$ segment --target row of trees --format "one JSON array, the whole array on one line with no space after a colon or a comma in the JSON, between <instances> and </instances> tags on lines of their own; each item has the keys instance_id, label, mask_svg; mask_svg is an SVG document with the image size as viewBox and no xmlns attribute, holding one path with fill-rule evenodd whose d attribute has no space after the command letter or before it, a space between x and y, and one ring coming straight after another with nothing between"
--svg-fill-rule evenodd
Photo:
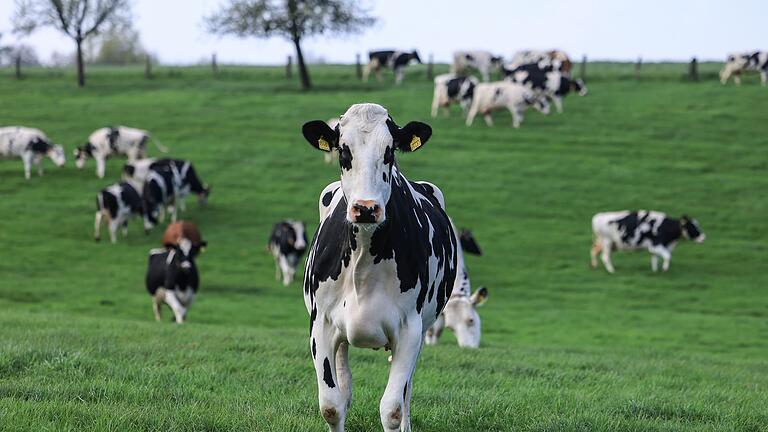
<instances>
[{"instance_id":1,"label":"row of trees","mask_svg":"<svg viewBox=\"0 0 768 432\"><path fill-rule=\"evenodd\" d=\"M264 38L280 37L289 40L295 48L300 80L303 88L309 90L312 86L310 77L301 48L302 41L308 37L320 35L342 35L360 33L377 21L355 0L229 0L220 10L205 18L206 27L211 34ZM126 29L130 29L130 0L17 0L14 22L14 31L25 36L42 27L53 27L75 42L78 86L85 86L84 43L101 32L107 34L101 42L100 55L103 61L113 63L118 59L127 62L135 62L146 55L139 43L138 35L135 31L126 35Z\"/></svg>"}]
</instances>

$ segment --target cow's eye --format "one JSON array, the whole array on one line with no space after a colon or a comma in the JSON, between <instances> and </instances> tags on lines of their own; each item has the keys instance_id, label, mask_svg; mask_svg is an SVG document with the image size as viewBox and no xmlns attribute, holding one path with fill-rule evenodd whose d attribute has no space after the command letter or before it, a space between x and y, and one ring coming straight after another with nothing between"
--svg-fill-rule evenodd
<instances>
[{"instance_id":1,"label":"cow's eye","mask_svg":"<svg viewBox=\"0 0 768 432\"><path fill-rule=\"evenodd\" d=\"M466 320L467 327L468 326L473 326L475 322L473 318L470 318Z\"/></svg>"}]
</instances>

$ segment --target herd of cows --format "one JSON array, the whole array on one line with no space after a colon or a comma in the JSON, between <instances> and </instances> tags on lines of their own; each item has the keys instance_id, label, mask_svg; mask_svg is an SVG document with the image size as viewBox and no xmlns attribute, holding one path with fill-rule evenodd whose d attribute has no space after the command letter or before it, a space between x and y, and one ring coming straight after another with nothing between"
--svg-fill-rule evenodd
<instances>
[{"instance_id":1,"label":"herd of cows","mask_svg":"<svg viewBox=\"0 0 768 432\"><path fill-rule=\"evenodd\" d=\"M380 419L385 431L410 430L410 403L414 368L424 343L436 345L445 327L454 331L460 347L479 347L481 322L476 308L489 298L485 287L472 291L463 253L483 254L471 232L457 229L445 209L444 193L433 183L408 180L397 163L397 156L419 150L431 139L431 126L414 120L400 127L385 108L373 103L354 104L340 117L331 121L313 120L304 124L301 132L310 145L339 161L340 180L327 185L319 194L319 226L310 244L303 221L286 220L275 223L266 246L275 258L276 278L289 286L303 255L307 254L303 290L309 320L309 348L316 373L320 413L332 431L342 431L351 400L352 379L348 361L348 346L391 350L389 379L380 404ZM162 304L170 306L176 323L183 323L200 284L194 258L207 246L194 222L176 220L189 194L196 194L201 205L206 203L212 187L202 182L190 160L146 158L146 144L152 140L162 152L167 150L145 130L119 126L99 129L89 136L87 143L74 151L77 167L82 169L89 157L95 160L97 177L104 178L106 158L126 156L121 180L97 193L93 238L99 240L102 223L106 221L111 241L116 242L119 228L126 232L130 218L141 217L148 232L170 213L170 221L159 248L150 250L145 283L158 321ZM561 98L571 91L587 94L583 83L570 77L572 63L562 51L522 51L508 63L486 51L455 52L451 73L436 76L431 116L455 103L461 104L468 126L479 113L491 124L490 111L508 108L517 128L527 106L548 114L550 100L562 111ZM599 212L592 219L594 242L590 254L592 267L598 266L598 254L607 272L615 272L609 256L613 250L645 249L651 253L651 270L669 270L672 249L682 239L704 242L705 236L696 220L686 215L676 219L656 211ZM65 151L39 130L20 126L0 128L0 156L22 158L27 179L34 164L42 176L41 160L47 156L59 167L65 164ZM768 52L730 55L721 75L722 82L747 70L759 70L764 86L768 72ZM386 67L394 69L397 84L403 80L403 69L412 59L421 62L417 52L378 51L371 53L366 75ZM498 68L506 79L488 83L493 68ZM477 70L482 82L468 73Z\"/></svg>"}]
</instances>

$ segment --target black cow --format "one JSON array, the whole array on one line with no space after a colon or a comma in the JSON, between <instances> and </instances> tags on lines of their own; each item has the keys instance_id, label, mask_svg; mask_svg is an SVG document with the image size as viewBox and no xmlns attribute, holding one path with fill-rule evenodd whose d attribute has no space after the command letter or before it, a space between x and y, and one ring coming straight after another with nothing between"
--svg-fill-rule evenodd
<instances>
[{"instance_id":1,"label":"black cow","mask_svg":"<svg viewBox=\"0 0 768 432\"><path fill-rule=\"evenodd\" d=\"M137 187L127 181L123 181L112 185L100 191L97 195L96 199L97 209L95 214L94 239L100 241L100 229L103 218L106 218L108 226L111 242L116 243L117 238L116 233L118 228L122 225L124 234L127 235L127 226L129 219L133 216L144 216L144 204Z\"/></svg>"},{"instance_id":2,"label":"black cow","mask_svg":"<svg viewBox=\"0 0 768 432\"><path fill-rule=\"evenodd\" d=\"M422 62L417 51L408 52L389 50L373 51L369 52L369 61L364 72L364 81L368 82L368 78L371 71L375 72L378 81L381 81L381 69L386 67L394 71L396 84L400 84L404 76L404 69L413 59L421 65Z\"/></svg>"},{"instance_id":3,"label":"black cow","mask_svg":"<svg viewBox=\"0 0 768 432\"><path fill-rule=\"evenodd\" d=\"M199 275L194 259L192 241L183 237L178 244L166 244L164 249L154 249L150 251L148 262L148 268L145 280L147 289L153 300L153 312L157 321L161 320L160 311L162 303L166 303L173 311L176 323L180 324L184 322L199 286Z\"/></svg>"},{"instance_id":4,"label":"black cow","mask_svg":"<svg viewBox=\"0 0 768 432\"><path fill-rule=\"evenodd\" d=\"M268 248L272 254L275 260L276 269L275 278L279 280L282 272L282 280L284 285L287 286L292 282L299 260L306 250L307 242L304 223L300 221L290 220L284 220L275 224L268 241Z\"/></svg>"},{"instance_id":5,"label":"black cow","mask_svg":"<svg viewBox=\"0 0 768 432\"><path fill-rule=\"evenodd\" d=\"M522 65L511 70L503 69L503 71L508 80L519 83L548 98L554 102L557 112L562 113L562 98L572 91L576 92L581 96L587 95L587 90L586 86L581 79L574 80L568 75L556 70L550 65L543 66L534 63Z\"/></svg>"}]
</instances>

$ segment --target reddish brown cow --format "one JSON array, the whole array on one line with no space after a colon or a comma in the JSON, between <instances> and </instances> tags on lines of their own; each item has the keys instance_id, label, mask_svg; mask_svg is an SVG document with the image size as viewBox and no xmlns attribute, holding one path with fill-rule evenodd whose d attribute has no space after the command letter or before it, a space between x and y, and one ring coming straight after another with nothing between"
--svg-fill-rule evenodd
<instances>
[{"instance_id":1,"label":"reddish brown cow","mask_svg":"<svg viewBox=\"0 0 768 432\"><path fill-rule=\"evenodd\" d=\"M199 251L207 246L207 242L203 241L199 230L194 223L187 221L178 221L168 225L162 237L162 244L167 248L179 245L182 238L188 239L192 245L193 255L196 255Z\"/></svg>"}]
</instances>

